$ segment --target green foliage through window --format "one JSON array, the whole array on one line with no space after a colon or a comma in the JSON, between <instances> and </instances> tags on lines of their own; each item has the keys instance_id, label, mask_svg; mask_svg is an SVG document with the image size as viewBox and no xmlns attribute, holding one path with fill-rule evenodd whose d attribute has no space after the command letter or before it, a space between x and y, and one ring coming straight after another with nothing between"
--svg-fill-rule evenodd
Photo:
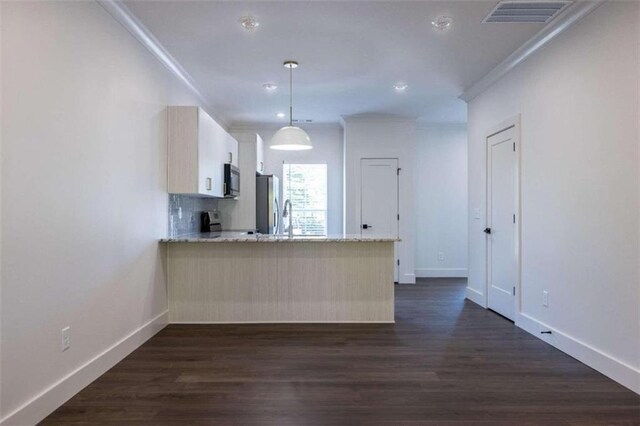
<instances>
[{"instance_id":1,"label":"green foliage through window","mask_svg":"<svg viewBox=\"0 0 640 426\"><path fill-rule=\"evenodd\" d=\"M283 164L283 199L290 199L293 206L293 232L297 235L327 235L327 164ZM286 217L283 224L285 229L288 225L289 221Z\"/></svg>"}]
</instances>

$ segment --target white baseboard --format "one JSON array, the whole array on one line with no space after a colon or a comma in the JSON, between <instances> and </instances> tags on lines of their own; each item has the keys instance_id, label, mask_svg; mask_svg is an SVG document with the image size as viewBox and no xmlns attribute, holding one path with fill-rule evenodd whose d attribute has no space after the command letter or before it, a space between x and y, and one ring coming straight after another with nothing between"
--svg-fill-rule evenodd
<instances>
[{"instance_id":1,"label":"white baseboard","mask_svg":"<svg viewBox=\"0 0 640 426\"><path fill-rule=\"evenodd\" d=\"M415 271L415 276L419 278L465 278L468 276L468 272L467 268L416 268Z\"/></svg>"},{"instance_id":2,"label":"white baseboard","mask_svg":"<svg viewBox=\"0 0 640 426\"><path fill-rule=\"evenodd\" d=\"M476 290L469 287L468 286L465 290L465 295L466 299L467 299L481 306L481 307L486 308L484 301L484 295L480 292Z\"/></svg>"},{"instance_id":3,"label":"white baseboard","mask_svg":"<svg viewBox=\"0 0 640 426\"><path fill-rule=\"evenodd\" d=\"M583 342L541 322L526 314L521 313L517 316L516 325L526 331L558 349L635 392L640 394L640 370L621 361ZM551 331L553 334L541 334L541 331Z\"/></svg>"},{"instance_id":4,"label":"white baseboard","mask_svg":"<svg viewBox=\"0 0 640 426\"><path fill-rule=\"evenodd\" d=\"M39 422L56 409L140 346L146 341L166 326L168 322L168 310L160 314L125 337L95 357L55 383L2 419L0 425L4 426L15 425L33 425Z\"/></svg>"},{"instance_id":5,"label":"white baseboard","mask_svg":"<svg viewBox=\"0 0 640 426\"><path fill-rule=\"evenodd\" d=\"M415 284L416 282L416 275L414 274L408 274L404 273L406 274L401 275L400 279L399 284Z\"/></svg>"},{"instance_id":6,"label":"white baseboard","mask_svg":"<svg viewBox=\"0 0 640 426\"><path fill-rule=\"evenodd\" d=\"M343 320L335 321L312 321L314 320L306 321L171 321L170 324L175 325L199 325L203 324L210 325L248 325L271 324L395 324L395 318L394 320L384 321L341 321Z\"/></svg>"}]
</instances>

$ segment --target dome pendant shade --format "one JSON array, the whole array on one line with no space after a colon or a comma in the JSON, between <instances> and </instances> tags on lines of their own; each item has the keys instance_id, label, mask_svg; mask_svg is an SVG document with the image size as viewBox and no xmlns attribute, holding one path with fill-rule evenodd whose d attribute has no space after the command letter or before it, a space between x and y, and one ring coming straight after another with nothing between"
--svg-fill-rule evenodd
<instances>
[{"instance_id":1,"label":"dome pendant shade","mask_svg":"<svg viewBox=\"0 0 640 426\"><path fill-rule=\"evenodd\" d=\"M289 126L283 127L276 132L272 138L269 145L271 149L292 151L296 150L308 150L313 148L311 142L310 138L305 131L298 127L293 126L292 90L292 70L298 66L298 63L294 61L286 61L283 66L289 69L290 73L290 106L289 110L290 114Z\"/></svg>"},{"instance_id":2,"label":"dome pendant shade","mask_svg":"<svg viewBox=\"0 0 640 426\"><path fill-rule=\"evenodd\" d=\"M277 131L271 139L270 148L278 150L305 150L312 149L312 146L310 138L306 132L299 127L289 126L285 126Z\"/></svg>"}]
</instances>

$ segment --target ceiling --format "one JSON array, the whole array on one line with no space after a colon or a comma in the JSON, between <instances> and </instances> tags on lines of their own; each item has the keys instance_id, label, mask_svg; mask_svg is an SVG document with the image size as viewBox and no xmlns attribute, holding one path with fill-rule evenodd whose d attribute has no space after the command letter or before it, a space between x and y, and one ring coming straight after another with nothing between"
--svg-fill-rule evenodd
<instances>
[{"instance_id":1,"label":"ceiling","mask_svg":"<svg viewBox=\"0 0 640 426\"><path fill-rule=\"evenodd\" d=\"M316 122L336 122L344 115L376 113L414 116L425 122L466 122L466 105L457 97L468 87L487 73L542 28L545 24L481 23L483 19L496 5L496 1L435 1L296 1L284 2L262 1L125 1L126 5L155 36L191 76L215 113L229 123L266 122L286 122L287 118L276 118L276 112L288 112L288 71L282 65L283 60L296 59L301 65L294 72L294 118L310 119ZM439 32L432 27L431 21L442 14L453 17L454 23L447 32ZM239 18L245 15L254 15L261 24L255 32L249 33L239 25ZM404 93L397 93L392 86L400 80L409 84ZM268 81L279 86L272 94L262 87Z\"/></svg>"}]
</instances>

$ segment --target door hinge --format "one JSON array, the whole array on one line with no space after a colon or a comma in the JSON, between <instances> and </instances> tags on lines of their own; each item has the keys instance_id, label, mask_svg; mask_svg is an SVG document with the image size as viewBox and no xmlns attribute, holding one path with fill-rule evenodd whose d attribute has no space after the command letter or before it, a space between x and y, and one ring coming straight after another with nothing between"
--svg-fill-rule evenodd
<instances>
[{"instance_id":1,"label":"door hinge","mask_svg":"<svg viewBox=\"0 0 640 426\"><path fill-rule=\"evenodd\" d=\"M513 214L513 222L515 225L516 221L516 216L517 215Z\"/></svg>"},{"instance_id":2,"label":"door hinge","mask_svg":"<svg viewBox=\"0 0 640 426\"><path fill-rule=\"evenodd\" d=\"M397 219L399 222L400 218L400 216L398 213L397 215Z\"/></svg>"},{"instance_id":3,"label":"door hinge","mask_svg":"<svg viewBox=\"0 0 640 426\"><path fill-rule=\"evenodd\" d=\"M516 289L514 285L513 287L513 296L517 295L516 294Z\"/></svg>"},{"instance_id":4,"label":"door hinge","mask_svg":"<svg viewBox=\"0 0 640 426\"><path fill-rule=\"evenodd\" d=\"M515 153L516 149L516 144L517 143L513 142L513 150Z\"/></svg>"},{"instance_id":5,"label":"door hinge","mask_svg":"<svg viewBox=\"0 0 640 426\"><path fill-rule=\"evenodd\" d=\"M397 175L399 175L401 170L401 168L397 168Z\"/></svg>"},{"instance_id":6,"label":"door hinge","mask_svg":"<svg viewBox=\"0 0 640 426\"><path fill-rule=\"evenodd\" d=\"M400 263L400 259L397 259L397 264L399 267Z\"/></svg>"}]
</instances>

